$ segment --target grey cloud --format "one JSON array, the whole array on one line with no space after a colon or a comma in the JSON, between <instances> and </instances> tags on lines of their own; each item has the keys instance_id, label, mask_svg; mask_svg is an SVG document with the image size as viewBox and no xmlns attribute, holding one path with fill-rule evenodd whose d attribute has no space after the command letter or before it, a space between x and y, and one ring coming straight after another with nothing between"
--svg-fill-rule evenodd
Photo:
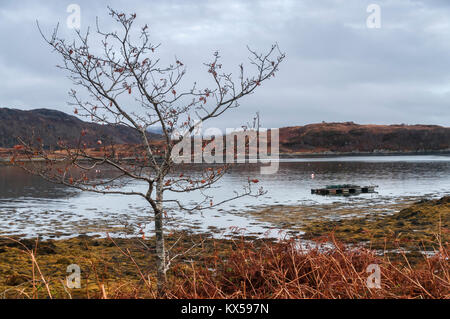
<instances>
[{"instance_id":1,"label":"grey cloud","mask_svg":"<svg viewBox=\"0 0 450 319\"><path fill-rule=\"evenodd\" d=\"M235 72L239 63L247 60L246 44L258 50L264 50L276 41L288 56L275 79L264 84L260 90L242 101L240 110L233 110L211 125L237 127L249 120L259 110L265 127L273 127L303 124L324 121L353 121L361 123L429 123L450 126L450 2L442 0L424 1L413 0L385 1L336 0L318 1L147 1L131 0L126 2L113 0L108 3L114 8L137 13L139 24L149 23L155 42L163 44L160 52L163 59L172 59L176 54L188 67L187 81L204 80L206 75L202 63L207 61L214 50L219 50L224 59L224 65ZM36 18L47 33L59 21L62 34L70 38L72 33L65 26L67 4L75 2L81 6L83 31L89 25L94 25L96 16L100 17L101 25L106 28L114 28L106 13L106 4L98 1L2 1L0 5L0 73L3 83L0 87L0 106L23 108L47 107L69 111L67 92L72 86L64 73L54 67L59 59L41 39L35 24ZM382 29L366 28L367 5L378 2L381 8Z\"/></svg>"}]
</instances>

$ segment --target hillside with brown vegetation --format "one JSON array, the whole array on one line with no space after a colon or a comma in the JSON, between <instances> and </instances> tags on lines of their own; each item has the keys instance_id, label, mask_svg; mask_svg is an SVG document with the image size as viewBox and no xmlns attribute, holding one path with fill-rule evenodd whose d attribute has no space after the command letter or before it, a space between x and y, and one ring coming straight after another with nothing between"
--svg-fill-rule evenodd
<instances>
[{"instance_id":1,"label":"hillside with brown vegetation","mask_svg":"<svg viewBox=\"0 0 450 319\"><path fill-rule=\"evenodd\" d=\"M26 139L39 137L47 147L55 147L60 139L68 143L75 144L78 140L82 131L84 132L83 141L89 145L96 145L98 140L115 144L136 144L141 142L140 137L134 129L121 125L102 125L90 122L83 121L78 118L59 111L47 109L38 109L27 111L5 108L0 108L0 148L11 148L19 143L18 137ZM150 137L155 138L159 136L155 134L149 133Z\"/></svg>"},{"instance_id":2,"label":"hillside with brown vegetation","mask_svg":"<svg viewBox=\"0 0 450 319\"><path fill-rule=\"evenodd\" d=\"M323 153L352 153L415 152L435 152L450 151L450 128L434 125L361 125L350 122L342 123L327 123L311 124L303 126L285 127L280 129L280 153L294 154ZM114 144L130 145L121 147L125 153L131 153L140 142L140 138L137 132L131 128L121 125L104 125L83 121L78 118L56 110L40 109L26 111L4 108L0 108L0 157L7 157L11 152L11 148L18 143L18 138L40 137L46 146L55 147L60 139L75 145L79 138L82 131L84 131L83 142L94 151L98 146L96 141L101 140L109 145ZM160 135L148 132L151 142L161 145Z\"/></svg>"},{"instance_id":3,"label":"hillside with brown vegetation","mask_svg":"<svg viewBox=\"0 0 450 319\"><path fill-rule=\"evenodd\" d=\"M280 128L280 152L285 153L302 152L306 153L323 152L384 152L388 151L401 152L418 152L450 150L450 128L434 125L359 125L352 122L347 122L343 123L327 123L313 124L302 126Z\"/></svg>"}]
</instances>

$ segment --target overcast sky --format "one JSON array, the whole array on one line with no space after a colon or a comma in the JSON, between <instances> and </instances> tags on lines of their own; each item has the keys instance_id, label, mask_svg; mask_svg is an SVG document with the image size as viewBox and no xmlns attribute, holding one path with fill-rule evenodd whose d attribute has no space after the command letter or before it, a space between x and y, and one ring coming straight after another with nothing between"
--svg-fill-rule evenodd
<instances>
[{"instance_id":1,"label":"overcast sky","mask_svg":"<svg viewBox=\"0 0 450 319\"><path fill-rule=\"evenodd\" d=\"M404 123L413 124L420 123L450 126L450 0L395 0L377 1L373 0L237 1L188 1L146 0L110 1L74 0L18 1L0 0L0 107L27 109L38 108L50 108L72 113L67 92L72 86L65 73L54 66L62 61L43 41L38 32L35 20L39 20L43 30L48 33L60 21L62 35L69 37L74 33L66 25L68 4L75 3L81 7L81 31L95 24L95 17L99 16L101 25L106 29L115 29L107 13L107 5L130 13L136 12L139 25L148 24L155 43L162 43L160 54L181 59L187 67L188 79L201 79L207 76L203 62L208 62L214 50L220 50L226 70L237 71L238 63L247 61L246 45L261 51L269 48L276 41L287 56L275 78L266 83L255 93L242 101L240 110L231 110L216 124L220 127L238 127L249 120L256 111L260 111L263 127L277 127L321 122L342 121L383 124ZM366 22L370 14L366 10L371 3L380 6L381 28L368 28Z\"/></svg>"}]
</instances>

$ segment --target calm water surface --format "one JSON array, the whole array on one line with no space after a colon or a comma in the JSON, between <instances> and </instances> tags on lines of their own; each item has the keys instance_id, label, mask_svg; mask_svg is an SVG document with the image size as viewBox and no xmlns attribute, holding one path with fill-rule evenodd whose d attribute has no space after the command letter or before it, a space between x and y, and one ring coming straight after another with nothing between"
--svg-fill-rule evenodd
<instances>
[{"instance_id":1,"label":"calm water surface","mask_svg":"<svg viewBox=\"0 0 450 319\"><path fill-rule=\"evenodd\" d=\"M220 231L227 231L233 226L245 228L248 233L261 233L275 226L254 220L246 211L269 205L286 205L304 207L313 207L328 204L344 207L361 207L370 211L373 207L406 200L414 201L424 197L438 197L450 194L450 156L369 156L367 157L343 157L281 160L278 173L273 175L260 175L258 164L240 164L233 168L208 194L213 195L216 203L231 196L234 190L240 191L248 177L259 179L258 187L262 186L269 193L258 198L247 197L229 203L201 214L189 214L175 209L169 210L168 228L174 227L202 231L213 228ZM31 237L65 237L83 234L104 234L108 231L118 234L133 233L141 227L150 234L151 230L151 213L145 201L138 197L131 196L103 195L76 191L63 186L48 183L39 178L28 175L20 169L12 167L0 167L0 235L9 235L13 234ZM310 189L336 183L374 184L379 186L378 193L344 197L311 195ZM192 203L203 197L194 192L176 197L187 204ZM126 186L135 190L145 186L136 184ZM314 172L315 178L310 177Z\"/></svg>"}]
</instances>

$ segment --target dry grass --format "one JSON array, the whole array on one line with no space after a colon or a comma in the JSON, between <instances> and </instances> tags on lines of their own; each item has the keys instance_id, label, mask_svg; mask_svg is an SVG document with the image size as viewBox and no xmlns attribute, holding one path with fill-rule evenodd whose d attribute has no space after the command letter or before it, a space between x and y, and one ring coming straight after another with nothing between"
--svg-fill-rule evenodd
<instances>
[{"instance_id":1,"label":"dry grass","mask_svg":"<svg viewBox=\"0 0 450 319\"><path fill-rule=\"evenodd\" d=\"M300 247L297 240L284 240L279 242L235 240L228 245L218 244L212 239L210 248L198 248L192 261L187 258L174 264L168 275L165 298L299 298L450 298L450 282L449 247L438 242L436 252L430 257L424 256L413 263L402 252L396 255L395 261L389 258L387 254L379 255L375 251L359 247L350 247L336 242L332 236L323 239L312 247ZM124 255L135 269L134 273L123 277L115 278L113 283L104 281L101 275L95 275L93 281L75 294L77 298L157 298L155 280L153 274L143 270L133 257L130 250L117 247L117 253ZM72 298L73 292L65 286L64 278L47 280L39 267L36 250L25 249L31 260L33 278L29 282L32 293L24 287L14 288L16 298ZM367 279L369 275L366 271L369 264L378 264L381 270L381 288L367 288ZM92 262L91 273L98 274L103 271Z\"/></svg>"},{"instance_id":2,"label":"dry grass","mask_svg":"<svg viewBox=\"0 0 450 319\"><path fill-rule=\"evenodd\" d=\"M168 298L335 298L450 298L449 249L440 245L433 257L425 258L412 266L405 254L401 254L402 259L395 262L384 256L377 256L374 251L361 248L350 248L331 239L332 245L328 242L312 249L300 249L295 241L284 241L273 244L265 244L261 247L255 247L252 243L241 242L226 261L218 258L212 263L194 263L190 267L180 271L184 276L177 276L168 292ZM370 264L379 264L381 271L381 288L368 288L366 283L369 275L366 270Z\"/></svg>"}]
</instances>

